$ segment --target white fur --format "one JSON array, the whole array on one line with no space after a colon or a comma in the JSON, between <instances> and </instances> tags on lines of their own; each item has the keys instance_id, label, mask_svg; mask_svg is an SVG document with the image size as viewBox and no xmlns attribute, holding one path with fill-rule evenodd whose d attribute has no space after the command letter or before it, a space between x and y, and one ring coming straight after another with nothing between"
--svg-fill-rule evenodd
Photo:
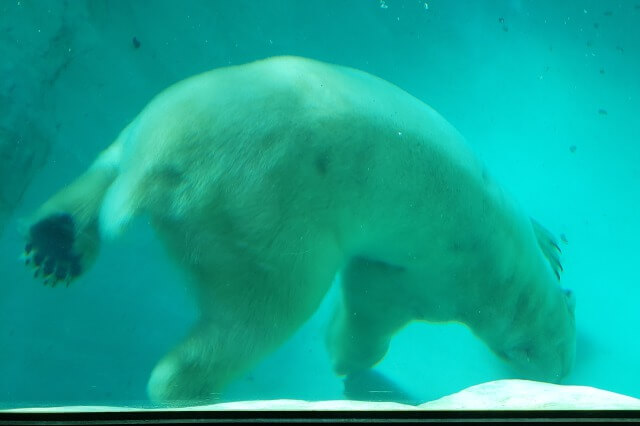
<instances>
[{"instance_id":1,"label":"white fur","mask_svg":"<svg viewBox=\"0 0 640 426\"><path fill-rule=\"evenodd\" d=\"M174 259L187 271L194 283L202 317L190 335L162 359L149 381L149 394L157 401L207 400L283 342L314 312L337 272L343 270L343 298L336 312L327 340L338 373L345 374L370 367L383 357L393 334L411 320L464 322L497 353L529 377L558 381L569 369L573 359L575 332L572 312L539 245L527 215L494 182L454 128L428 106L389 83L360 71L295 57L282 57L212 71L180 82L156 96L95 166L119 170L104 194L99 214L102 235L117 236L135 214L147 214Z\"/></svg>"}]
</instances>

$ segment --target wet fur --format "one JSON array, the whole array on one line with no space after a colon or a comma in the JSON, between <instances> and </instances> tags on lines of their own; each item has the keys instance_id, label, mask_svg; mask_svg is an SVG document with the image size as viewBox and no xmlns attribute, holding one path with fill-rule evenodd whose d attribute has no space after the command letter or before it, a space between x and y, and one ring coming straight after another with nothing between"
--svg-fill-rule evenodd
<instances>
[{"instance_id":1,"label":"wet fur","mask_svg":"<svg viewBox=\"0 0 640 426\"><path fill-rule=\"evenodd\" d=\"M283 57L215 70L183 81L160 93L98 158L90 170L44 204L28 223L27 244L28 258L35 252L50 275L69 281L88 268L97 255L99 238L111 238L123 232L133 216L146 214L171 255L188 273L195 288L201 315L192 332L156 365L147 388L154 401L177 403L207 401L291 336L313 314L337 273L342 273L342 295L326 340L338 374L359 374L383 358L394 333L411 321L462 322L525 377L556 382L566 375L574 361L575 331L572 295L561 290L559 252L552 236L535 222L497 185L454 128L431 108L389 83L359 71L300 58ZM51 239L61 240L58 250Z\"/></svg>"}]
</instances>

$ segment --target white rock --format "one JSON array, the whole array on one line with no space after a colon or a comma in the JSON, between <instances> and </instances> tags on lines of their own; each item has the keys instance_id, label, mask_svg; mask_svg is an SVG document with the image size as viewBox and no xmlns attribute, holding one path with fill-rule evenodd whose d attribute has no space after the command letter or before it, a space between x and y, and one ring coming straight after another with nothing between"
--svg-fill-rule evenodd
<instances>
[{"instance_id":1,"label":"white rock","mask_svg":"<svg viewBox=\"0 0 640 426\"><path fill-rule=\"evenodd\" d=\"M473 386L454 394L417 406L413 406L389 402L368 402L343 400L310 402L299 400L266 400L234 402L174 409L170 411L182 411L205 410L220 411L231 410L235 411L252 410L310 411L342 410L369 411L388 410L392 411L403 410L569 410L640 410L640 399L585 386L568 386L521 380L499 380ZM8 410L4 412L79 412L112 411L145 411L145 410L126 407L88 406L70 406L47 408L28 408Z\"/></svg>"},{"instance_id":2,"label":"white rock","mask_svg":"<svg viewBox=\"0 0 640 426\"><path fill-rule=\"evenodd\" d=\"M499 380L473 386L454 394L420 405L420 409L441 410L506 410L562 410L566 409L589 410L629 410L640 409L640 399L635 398L587 386L572 386L560 385L524 380Z\"/></svg>"}]
</instances>

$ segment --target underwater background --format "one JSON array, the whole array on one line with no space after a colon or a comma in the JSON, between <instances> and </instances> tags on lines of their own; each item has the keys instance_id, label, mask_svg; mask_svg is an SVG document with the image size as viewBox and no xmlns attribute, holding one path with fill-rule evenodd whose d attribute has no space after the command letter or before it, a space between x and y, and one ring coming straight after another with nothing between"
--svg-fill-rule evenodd
<instances>
[{"instance_id":1,"label":"underwater background","mask_svg":"<svg viewBox=\"0 0 640 426\"><path fill-rule=\"evenodd\" d=\"M156 361L185 334L195 317L191 291L142 218L119 240L103 244L97 264L69 288L41 286L18 259L23 247L18 221L58 189L79 175L156 93L182 78L214 68L282 54L298 55L358 68L390 81L435 108L462 133L499 182L562 242L563 285L576 293L578 340L576 364L563 383L592 386L640 398L640 100L640 0L603 1L493 0L269 0L132 1L124 0L0 0L0 261L0 408L45 405L146 405L145 384ZM484 382L513 376L511 372L463 325L413 323L393 338L388 354L374 369L420 403ZM333 373L324 344L325 329L337 293L334 286L315 315L281 348L229 388L224 400L293 398L312 400L354 398L385 399L385 395L372 393L374 376L347 385L347 396L343 392L343 379Z\"/></svg>"}]
</instances>

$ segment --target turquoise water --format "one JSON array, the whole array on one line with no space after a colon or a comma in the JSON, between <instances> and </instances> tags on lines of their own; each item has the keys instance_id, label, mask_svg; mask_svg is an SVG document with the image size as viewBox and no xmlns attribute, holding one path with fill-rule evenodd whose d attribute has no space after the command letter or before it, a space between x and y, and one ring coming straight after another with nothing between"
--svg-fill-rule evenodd
<instances>
[{"instance_id":1,"label":"turquoise water","mask_svg":"<svg viewBox=\"0 0 640 426\"><path fill-rule=\"evenodd\" d=\"M113 404L146 405L145 385L154 363L186 333L195 318L192 295L142 217L122 239L103 245L96 265L69 288L47 288L35 281L17 259L23 246L16 221L85 169L99 151L107 146L153 95L177 80L209 69L282 54L299 55L359 68L388 80L431 105L459 129L499 182L519 199L529 213L562 239L564 273L561 282L576 293L578 338L576 365L563 384L588 385L640 398L640 322L639 225L636 217L640 207L640 1L412 1L408 0L248 1L131 2L123 1L36 2L7 0L0 3L0 79L0 138L1 148L12 142L37 164L16 154L1 156L2 202L7 213L0 242L0 403L1 407L43 405ZM417 402L425 402L482 382L513 376L484 345L463 326L413 323L397 334L386 357L374 369ZM316 400L345 398L342 379L333 373L324 345L325 328L338 290L333 287L316 314L283 346L229 388L223 400L291 398ZM355 383L346 397L358 397L369 385Z\"/></svg>"}]
</instances>

